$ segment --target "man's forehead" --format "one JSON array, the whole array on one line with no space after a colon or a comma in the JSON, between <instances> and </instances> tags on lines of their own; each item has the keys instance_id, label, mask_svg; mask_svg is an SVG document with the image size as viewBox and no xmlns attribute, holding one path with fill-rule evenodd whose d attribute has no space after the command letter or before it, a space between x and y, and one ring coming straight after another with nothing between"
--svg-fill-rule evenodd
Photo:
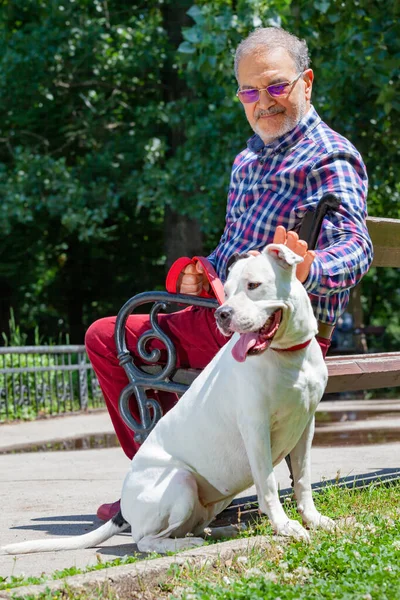
<instances>
[{"instance_id":1,"label":"man's forehead","mask_svg":"<svg viewBox=\"0 0 400 600\"><path fill-rule=\"evenodd\" d=\"M242 57L238 65L238 76L240 84L247 84L246 80L251 78L262 79L266 79L271 83L282 81L282 77L288 76L296 72L296 66L294 61L286 49L281 47L269 50L261 46L249 52Z\"/></svg>"}]
</instances>

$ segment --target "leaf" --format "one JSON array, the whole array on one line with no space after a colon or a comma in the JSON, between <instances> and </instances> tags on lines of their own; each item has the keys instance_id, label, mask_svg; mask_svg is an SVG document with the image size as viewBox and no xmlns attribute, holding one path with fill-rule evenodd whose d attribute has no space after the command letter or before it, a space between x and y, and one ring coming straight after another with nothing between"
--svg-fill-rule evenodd
<instances>
[{"instance_id":1,"label":"leaf","mask_svg":"<svg viewBox=\"0 0 400 600\"><path fill-rule=\"evenodd\" d=\"M192 43L197 43L201 41L201 34L198 28L197 27L193 27L191 28L183 29L182 32L184 39Z\"/></svg>"},{"instance_id":2,"label":"leaf","mask_svg":"<svg viewBox=\"0 0 400 600\"><path fill-rule=\"evenodd\" d=\"M330 6L330 0L320 0L315 2L315 7L323 14L324 14L329 10Z\"/></svg>"},{"instance_id":3,"label":"leaf","mask_svg":"<svg viewBox=\"0 0 400 600\"><path fill-rule=\"evenodd\" d=\"M191 54L195 53L196 50L194 46L187 41L183 41L178 48L178 52L180 52L186 54Z\"/></svg>"},{"instance_id":4,"label":"leaf","mask_svg":"<svg viewBox=\"0 0 400 600\"><path fill-rule=\"evenodd\" d=\"M201 24L204 23L204 16L200 7L196 5L194 5L187 11L186 15L187 13L197 24Z\"/></svg>"}]
</instances>

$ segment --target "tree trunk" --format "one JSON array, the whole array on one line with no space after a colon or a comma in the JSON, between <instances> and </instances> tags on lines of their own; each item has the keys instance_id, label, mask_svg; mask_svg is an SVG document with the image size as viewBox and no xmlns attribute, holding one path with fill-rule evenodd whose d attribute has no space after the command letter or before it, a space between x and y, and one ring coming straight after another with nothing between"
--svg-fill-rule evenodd
<instances>
[{"instance_id":1,"label":"tree trunk","mask_svg":"<svg viewBox=\"0 0 400 600\"><path fill-rule=\"evenodd\" d=\"M183 27L192 25L193 23L186 13L193 4L193 0L182 0L178 2L171 0L162 4L163 23L170 43L171 51L169 59L165 64L164 71L162 76L165 102L169 102L190 96L190 92L183 79L178 77L177 70L172 68L174 61L174 55L179 45L183 40L181 31ZM166 256L166 268L168 269L177 258L184 256L202 255L203 251L202 236L199 223L195 220L180 214L173 210L166 203L164 219L164 245ZM185 132L183 126L176 126L168 130L168 142L169 150L167 154L167 159L175 155L176 151L185 142Z\"/></svg>"},{"instance_id":2,"label":"tree trunk","mask_svg":"<svg viewBox=\"0 0 400 600\"><path fill-rule=\"evenodd\" d=\"M85 329L83 325L83 302L79 290L75 290L75 293L71 293L69 289L67 298L68 328L70 340L71 344L84 344Z\"/></svg>"},{"instance_id":3,"label":"tree trunk","mask_svg":"<svg viewBox=\"0 0 400 600\"><path fill-rule=\"evenodd\" d=\"M168 270L173 262L178 258L182 256L187 256L190 258L197 255L201 255L203 246L202 241L202 236L198 221L191 219L186 216L180 215L173 211L168 207L166 207L164 221L164 234L166 257L166 266Z\"/></svg>"},{"instance_id":4,"label":"tree trunk","mask_svg":"<svg viewBox=\"0 0 400 600\"><path fill-rule=\"evenodd\" d=\"M71 344L84 344L85 328L83 324L83 316L86 291L85 271L86 270L84 246L75 239L70 238L68 242L68 257L63 269L62 277L63 277L62 289L65 296L65 303L60 304L66 308L69 338Z\"/></svg>"}]
</instances>

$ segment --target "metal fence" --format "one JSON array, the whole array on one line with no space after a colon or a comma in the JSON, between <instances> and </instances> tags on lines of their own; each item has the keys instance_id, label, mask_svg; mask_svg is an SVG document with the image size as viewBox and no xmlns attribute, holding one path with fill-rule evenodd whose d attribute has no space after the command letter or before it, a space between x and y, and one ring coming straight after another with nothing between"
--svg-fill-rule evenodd
<instances>
[{"instance_id":1,"label":"metal fence","mask_svg":"<svg viewBox=\"0 0 400 600\"><path fill-rule=\"evenodd\" d=\"M103 406L104 402L98 382L90 363L83 345L62 345L58 346L38 346L0 347L0 421L24 418L33 418L43 415L59 414L81 410L91 407L98 407Z\"/></svg>"}]
</instances>

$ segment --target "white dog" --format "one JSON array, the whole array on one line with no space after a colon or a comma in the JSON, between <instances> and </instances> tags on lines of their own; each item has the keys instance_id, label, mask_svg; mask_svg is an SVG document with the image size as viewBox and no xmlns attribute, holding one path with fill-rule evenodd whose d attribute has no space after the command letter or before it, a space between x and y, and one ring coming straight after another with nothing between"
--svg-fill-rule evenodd
<instances>
[{"instance_id":1,"label":"white dog","mask_svg":"<svg viewBox=\"0 0 400 600\"><path fill-rule=\"evenodd\" d=\"M174 551L204 544L203 531L238 493L255 484L260 508L268 516L276 534L309 540L309 535L298 521L288 519L280 502L273 468L290 452L298 510L306 527L334 528L333 521L319 513L313 503L310 480L310 452L314 428L314 413L326 386L327 370L315 336L318 327L307 294L295 274L296 263L302 260L284 245L270 244L262 254L237 261L232 267L225 287L226 301L216 312L218 327L227 335L236 332L194 382L175 407L161 419L134 457L122 489L121 512L97 530L78 537L27 542L7 546L3 549L10 554L80 548L98 545L130 525L133 539L140 551Z\"/></svg>"}]
</instances>

